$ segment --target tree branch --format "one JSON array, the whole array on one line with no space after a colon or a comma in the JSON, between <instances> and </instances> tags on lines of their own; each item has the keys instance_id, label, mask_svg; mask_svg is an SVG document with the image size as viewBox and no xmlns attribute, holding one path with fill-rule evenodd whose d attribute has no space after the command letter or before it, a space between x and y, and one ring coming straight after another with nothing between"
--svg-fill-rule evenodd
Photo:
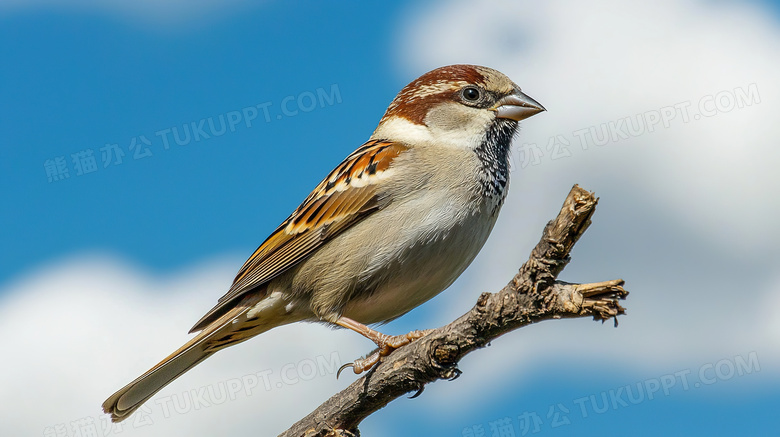
<instances>
[{"instance_id":1,"label":"tree branch","mask_svg":"<svg viewBox=\"0 0 780 437\"><path fill-rule=\"evenodd\" d=\"M596 320L614 319L617 326L617 316L626 312L617 301L628 296L621 279L589 284L573 284L555 280L570 260L569 253L574 245L589 226L598 200L593 194L575 185L568 195L558 216L546 225L541 239L519 271L503 289L496 293L483 293L471 310L456 320L393 352L382 360L378 365L348 387L328 400L285 432L279 437L296 437L357 436L359 432L357 428L361 421L393 400L409 392L421 392L426 384L441 379L455 379L461 374L456 365L462 357L508 332L542 320L562 318L592 317Z\"/></svg>"}]
</instances>

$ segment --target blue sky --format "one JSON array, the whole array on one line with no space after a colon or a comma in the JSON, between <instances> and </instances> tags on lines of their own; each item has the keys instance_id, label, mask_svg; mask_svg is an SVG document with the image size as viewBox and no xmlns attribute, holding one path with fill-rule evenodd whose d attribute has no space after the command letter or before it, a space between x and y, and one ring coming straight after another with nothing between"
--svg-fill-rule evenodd
<instances>
[{"instance_id":1,"label":"blue sky","mask_svg":"<svg viewBox=\"0 0 780 437\"><path fill-rule=\"evenodd\" d=\"M459 381L434 383L418 400L397 400L363 423L363 435L595 435L611 428L628 435L775 435L778 427L770 419L780 405L780 330L776 310L780 302L778 204L775 200L779 99L780 9L777 2L662 0L651 7L643 2L501 2L477 5L463 1L364 5L359 3L201 2L185 5L175 1L54 5L41 2L0 2L0 160L4 213L0 215L0 333L9 340L9 358L0 365L0 403L14 407L0 425L0 435L75 435L79 426L104 426L98 407L104 398L186 340L186 331L224 293L242 262L332 167L367 139L395 92L425 71L449 63L479 63L503 70L549 111L525 122L513 155L512 189L494 234L475 263L450 290L385 328L389 333L442 325L469 309L479 292L498 290L517 269L574 182L602 197L592 226L577 247L562 279L582 282L624 277L631 293L619 329L583 320L547 322L509 335L464 360ZM335 380L327 361L347 362L371 349L360 337L314 325L283 327L213 358L165 389L151 405L153 423L131 423L112 435L212 435L218 431L275 435L353 379ZM235 378L243 384L236 400L202 409L184 408L169 417L162 411L166 401L203 387L223 387ZM652 388L664 380L668 386L631 403L620 387ZM250 390L252 376L267 370L275 383L265 391ZM317 377L284 379L285 368L302 374L309 363L319 363ZM630 116L644 123L637 133L616 134ZM540 422L523 434L525 413L538 415ZM598 414L602 395L615 404ZM601 128L611 139L597 141Z\"/></svg>"},{"instance_id":2,"label":"blue sky","mask_svg":"<svg viewBox=\"0 0 780 437\"><path fill-rule=\"evenodd\" d=\"M2 118L4 178L19 189L4 192L4 203L14 206L10 215L3 214L3 241L9 242L0 271L3 280L76 251L102 249L116 252L159 272L185 266L213 253L236 251L250 252L329 169L369 136L374 124L405 79L388 56L393 34L357 14L354 5L307 5L305 15L274 1L223 20L195 24L185 29L149 29L116 17L72 11L6 13L2 18L2 55L7 61L2 71ZM164 149L160 131L266 102L276 103L267 109L279 115L284 97L330 88L336 84L342 102L266 123L263 117L250 128L243 124L224 136ZM118 144L126 155L121 165L99 163L99 170L77 177L72 155L90 149L99 162L105 144ZM44 161L64 156L71 178L48 183ZM134 159L129 149L132 140L143 135L151 142L149 157ZM390 23L402 12L395 7L370 11ZM266 183L285 190L264 189ZM256 208L247 209L246 201L255 202Z\"/></svg>"}]
</instances>

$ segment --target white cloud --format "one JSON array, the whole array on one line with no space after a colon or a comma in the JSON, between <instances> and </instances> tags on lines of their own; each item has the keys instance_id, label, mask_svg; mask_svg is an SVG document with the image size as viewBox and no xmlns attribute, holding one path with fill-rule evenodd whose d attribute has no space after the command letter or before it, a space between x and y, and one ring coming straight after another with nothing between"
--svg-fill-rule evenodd
<instances>
[{"instance_id":1,"label":"white cloud","mask_svg":"<svg viewBox=\"0 0 780 437\"><path fill-rule=\"evenodd\" d=\"M514 174L516 183L549 188L553 176L564 185L580 182L593 190L602 186L636 190L635 195L689 229L731 249L751 253L773 249L780 237L774 218L780 214L780 202L776 202L775 187L780 181L776 166L780 159L780 126L774 121L780 110L780 86L775 77L780 68L780 29L769 13L751 2L713 2L694 0L664 0L656 2L602 0L587 2L550 1L440 2L421 11L402 35L398 52L411 75L445 64L466 62L488 65L503 70L550 111L526 121L521 143L538 143L544 154L538 167L532 166ZM660 124L654 131L583 150L574 131L687 102L692 116L702 98L706 109L714 104L705 100L721 92L725 110L735 89L747 90L754 83L761 103L685 123L679 113L665 129ZM562 135L570 141L572 157L553 160L545 146L553 135ZM513 213L522 213L516 190L509 204Z\"/></svg>"},{"instance_id":2,"label":"white cloud","mask_svg":"<svg viewBox=\"0 0 780 437\"><path fill-rule=\"evenodd\" d=\"M121 20L154 28L159 31L190 26L207 21L213 20L246 8L250 7L254 4L246 0L229 0L225 1L207 0L142 0L136 1L108 0L77 0L69 1L47 0L0 0L0 14L16 13L34 10L63 11L70 11L89 14L105 14Z\"/></svg>"},{"instance_id":3,"label":"white cloud","mask_svg":"<svg viewBox=\"0 0 780 437\"><path fill-rule=\"evenodd\" d=\"M82 431L82 435L101 435L107 423L99 405L114 391L135 378L188 339L186 331L219 297L233 276L238 260L218 260L158 279L116 260L92 256L66 261L43 268L0 291L0 332L5 342L0 379L0 404L5 405L0 435L44 435L47 428L63 427L69 436L79 435L74 427L97 426L97 434ZM152 425L144 426L143 416L134 416L123 423L122 436L216 435L255 429L258 435L277 435L354 379L348 375L336 381L333 361L346 362L370 350L372 344L353 334L306 323L278 328L234 348L222 351L172 383L146 404L151 410ZM205 398L197 410L190 401L202 387ZM260 373L266 376L271 386L267 391ZM216 403L232 390L233 396ZM166 419L164 405L170 410Z\"/></svg>"},{"instance_id":4,"label":"white cloud","mask_svg":"<svg viewBox=\"0 0 780 437\"><path fill-rule=\"evenodd\" d=\"M711 2L691 0L649 2L609 0L585 2L552 1L536 2L507 0L491 2L460 1L432 3L410 14L407 27L399 31L397 54L409 77L442 65L465 62L490 66L505 72L550 111L525 121L517 147L538 144L542 153L538 165L522 166L517 154L511 192L493 236L475 263L441 306L441 320L450 320L475 303L475 291L493 291L502 287L525 259L539 237L544 224L556 214L571 184L578 183L602 197L593 225L576 248L563 279L600 281L626 274L629 287L628 314L616 329L581 320L546 322L498 340L490 351L471 356L470 372L480 375L436 390L441 401L458 398L453 391L472 393L474 403L506 382L505 375L514 371L521 379L528 366L572 362L573 372L592 366L611 367L646 377L694 367L708 362L757 351L764 371L773 372L780 358L780 328L776 325L777 279L760 266L776 265L780 229L776 224L780 204L777 200L780 126L775 120L780 112L780 86L775 77L780 68L780 27L768 12L753 2ZM680 112L667 124L599 146L591 139L584 150L575 131L605 125L640 113L644 120L676 104L689 106L685 123ZM696 119L701 102L709 109L717 96L726 107L729 98L749 90L759 92L751 104ZM571 156L553 159L547 141L558 134L569 140Z\"/></svg>"},{"instance_id":5,"label":"white cloud","mask_svg":"<svg viewBox=\"0 0 780 437\"><path fill-rule=\"evenodd\" d=\"M159 278L107 256L84 256L43 267L0 290L0 330L6 352L0 375L0 403L6 407L0 435L39 435L60 430L74 437L77 428L97 427L97 435L103 435L108 421L99 406L108 395L147 369L187 339L186 330L208 309L227 286L240 259L217 259ZM276 435L355 379L348 374L337 381L332 372L338 365L369 351L370 343L351 332L331 330L320 325L296 324L276 329L240 345L220 352L172 383L146 404L152 416L135 415L123 423L119 436L209 435L237 433L255 429L259 435ZM438 409L446 403L451 414L466 413L471 403L489 399L496 386L530 379L543 363L572 360L575 373L609 362L642 377L728 357L722 349L744 354L759 347L762 371L772 374L780 339L775 332L769 345L761 334L745 342L744 333L777 327L770 316L777 303L776 295L750 305L758 311L756 320L735 326L722 323L720 330L703 337L704 347L687 347L661 333L648 332L638 336L635 324L642 324L659 309L659 303L641 294L633 302L637 307L617 330L584 320L549 322L520 330L495 342L491 349L474 353L461 364L466 374L455 383L438 383L415 402L421 407ZM421 321L418 314L403 318L382 330L392 333L447 322L473 305L476 290L487 290L484 272L476 270L435 302L437 307L453 313ZM382 422L392 419L380 413L362 426L364 432L382 436ZM658 344L659 334L676 358L654 354L647 344ZM203 400L196 409L191 402L199 392ZM715 306L716 314L731 304L727 302ZM258 373L268 375L269 390ZM705 325L699 329L704 332L716 325ZM468 393L470 404L459 401Z\"/></svg>"}]
</instances>

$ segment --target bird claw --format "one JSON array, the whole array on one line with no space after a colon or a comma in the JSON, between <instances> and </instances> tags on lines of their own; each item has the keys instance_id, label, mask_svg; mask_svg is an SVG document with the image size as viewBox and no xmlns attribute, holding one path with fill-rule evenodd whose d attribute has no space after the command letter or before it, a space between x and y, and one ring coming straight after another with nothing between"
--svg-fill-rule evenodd
<instances>
[{"instance_id":1,"label":"bird claw","mask_svg":"<svg viewBox=\"0 0 780 437\"><path fill-rule=\"evenodd\" d=\"M347 363L343 365L337 370L336 378L338 379L340 375L340 374L345 368L350 367L354 367L354 363Z\"/></svg>"},{"instance_id":2,"label":"bird claw","mask_svg":"<svg viewBox=\"0 0 780 437\"><path fill-rule=\"evenodd\" d=\"M457 379L461 376L463 372L459 369L456 367L454 367L450 369L449 370L445 376L448 381L453 381Z\"/></svg>"},{"instance_id":3,"label":"bird claw","mask_svg":"<svg viewBox=\"0 0 780 437\"><path fill-rule=\"evenodd\" d=\"M351 363L343 364L337 372L337 379L341 372L348 367L352 368L353 372L357 375L369 370L379 363L382 357L389 355L393 351L414 341L432 332L434 330L415 330L403 335L391 336L385 336L376 342L378 348L365 357L357 359Z\"/></svg>"},{"instance_id":4,"label":"bird claw","mask_svg":"<svg viewBox=\"0 0 780 437\"><path fill-rule=\"evenodd\" d=\"M417 392L408 399L412 399L416 398L422 394L425 388L425 385L421 385Z\"/></svg>"},{"instance_id":5,"label":"bird claw","mask_svg":"<svg viewBox=\"0 0 780 437\"><path fill-rule=\"evenodd\" d=\"M375 350L374 352L363 358L356 359L355 361L342 365L337 372L337 379L342 371L348 367L351 367L355 375L360 374L367 370L371 369L373 367L379 362L382 355L380 350Z\"/></svg>"}]
</instances>

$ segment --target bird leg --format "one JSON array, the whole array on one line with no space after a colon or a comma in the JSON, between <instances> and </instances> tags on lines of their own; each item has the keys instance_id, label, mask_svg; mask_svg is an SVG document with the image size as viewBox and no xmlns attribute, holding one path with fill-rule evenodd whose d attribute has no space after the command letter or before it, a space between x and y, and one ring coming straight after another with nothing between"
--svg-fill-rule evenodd
<instances>
[{"instance_id":1,"label":"bird leg","mask_svg":"<svg viewBox=\"0 0 780 437\"><path fill-rule=\"evenodd\" d=\"M378 363L381 357L389 355L392 351L426 335L433 330L417 330L401 335L392 336L376 331L361 323L345 317L341 317L334 322L340 326L354 331L364 336L372 341L377 345L377 349L366 357L358 359L351 363L344 365L339 371L346 367L352 367L354 373L359 374L371 368Z\"/></svg>"}]
</instances>

